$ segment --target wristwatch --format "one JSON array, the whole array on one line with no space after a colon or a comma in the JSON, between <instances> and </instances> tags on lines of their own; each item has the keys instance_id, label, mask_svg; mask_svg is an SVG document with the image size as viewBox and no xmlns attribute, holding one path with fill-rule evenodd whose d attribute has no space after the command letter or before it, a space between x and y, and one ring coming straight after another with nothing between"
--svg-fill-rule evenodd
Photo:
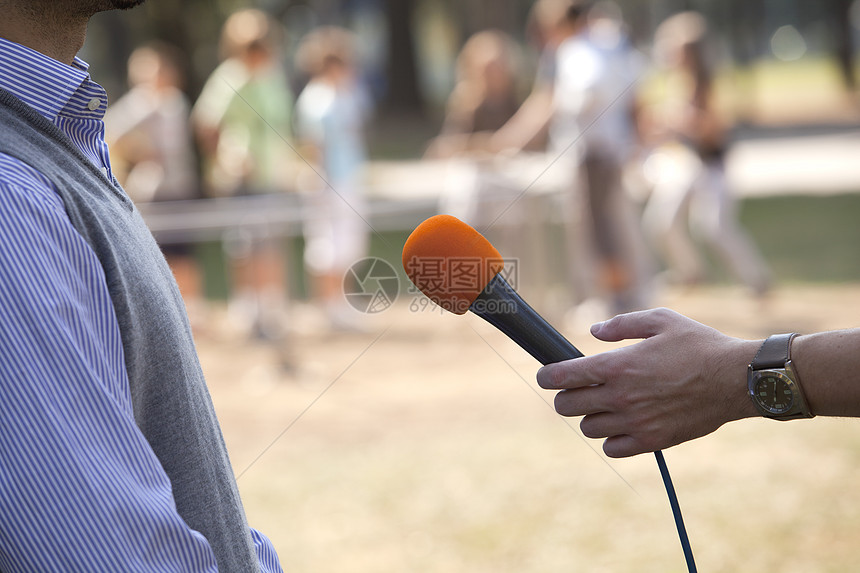
<instances>
[{"instance_id":1,"label":"wristwatch","mask_svg":"<svg viewBox=\"0 0 860 573\"><path fill-rule=\"evenodd\" d=\"M791 342L797 333L771 335L765 340L748 369L748 389L753 403L762 416L778 420L786 420L813 417L802 390L798 376L793 367L790 357Z\"/></svg>"}]
</instances>

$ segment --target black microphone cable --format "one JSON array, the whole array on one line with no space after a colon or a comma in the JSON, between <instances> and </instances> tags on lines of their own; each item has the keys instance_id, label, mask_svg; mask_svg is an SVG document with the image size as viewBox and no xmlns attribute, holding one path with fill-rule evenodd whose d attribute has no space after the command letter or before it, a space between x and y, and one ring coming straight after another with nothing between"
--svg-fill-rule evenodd
<instances>
[{"instance_id":1,"label":"black microphone cable","mask_svg":"<svg viewBox=\"0 0 860 573\"><path fill-rule=\"evenodd\" d=\"M665 459L661 450L654 451L654 453L659 469L669 500L685 559L687 567L689 573L696 573L697 569L681 511L680 506Z\"/></svg>"}]
</instances>

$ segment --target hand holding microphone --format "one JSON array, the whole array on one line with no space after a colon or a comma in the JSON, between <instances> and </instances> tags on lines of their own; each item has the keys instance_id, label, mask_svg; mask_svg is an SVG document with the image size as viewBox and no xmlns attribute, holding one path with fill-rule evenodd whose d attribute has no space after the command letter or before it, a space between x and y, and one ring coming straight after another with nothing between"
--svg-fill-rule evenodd
<instances>
[{"instance_id":1,"label":"hand holding microphone","mask_svg":"<svg viewBox=\"0 0 860 573\"><path fill-rule=\"evenodd\" d=\"M550 365L538 370L537 381L545 389L560 390L555 399L556 412L565 416L584 416L580 425L583 434L591 438L605 438L603 450L609 457L625 457L667 448L710 433L728 421L756 415L746 388L746 370L761 343L735 339L668 309L656 309L621 315L591 327L595 338L608 342L641 339L639 343L574 361ZM716 369L707 365L720 365Z\"/></svg>"},{"instance_id":2,"label":"hand holding microphone","mask_svg":"<svg viewBox=\"0 0 860 573\"><path fill-rule=\"evenodd\" d=\"M537 376L542 387L562 390L556 397L556 410L563 415L585 415L581 430L588 437L607 437L604 448L609 455L621 456L653 451L666 487L689 572L696 569L677 499L660 447L664 444L673 445L695 436L671 427L660 427L666 419L684 419L683 405L700 399L714 388L682 384L684 391L673 393L688 400L677 403L667 399L659 380L647 386L638 384L635 357L649 355L647 347L669 339L669 343L690 344L693 339L712 338L716 332L704 331L705 327L664 310L637 314L644 329L624 330L623 324L640 324L630 315L615 318L593 332L598 338L605 329L608 339L620 340L632 334L649 339L634 346L638 351L620 350L596 356L582 368L576 368L588 359L526 303L500 275L504 262L499 252L473 228L451 216L439 215L425 221L413 231L403 247L403 266L412 282L430 299L444 309L457 314L471 311L497 327L545 366ZM721 425L718 407L704 434ZM703 351L698 345L692 345L691 352Z\"/></svg>"}]
</instances>

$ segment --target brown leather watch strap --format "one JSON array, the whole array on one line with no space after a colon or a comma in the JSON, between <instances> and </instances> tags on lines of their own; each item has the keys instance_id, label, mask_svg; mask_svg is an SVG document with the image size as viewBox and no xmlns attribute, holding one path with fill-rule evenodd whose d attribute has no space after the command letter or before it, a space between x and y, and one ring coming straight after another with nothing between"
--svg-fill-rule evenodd
<instances>
[{"instance_id":1,"label":"brown leather watch strap","mask_svg":"<svg viewBox=\"0 0 860 573\"><path fill-rule=\"evenodd\" d=\"M758 370L776 368L784 368L786 363L790 357L790 347L792 339L796 336L796 333L783 334L773 335L767 338L760 348L750 366L754 370Z\"/></svg>"}]
</instances>

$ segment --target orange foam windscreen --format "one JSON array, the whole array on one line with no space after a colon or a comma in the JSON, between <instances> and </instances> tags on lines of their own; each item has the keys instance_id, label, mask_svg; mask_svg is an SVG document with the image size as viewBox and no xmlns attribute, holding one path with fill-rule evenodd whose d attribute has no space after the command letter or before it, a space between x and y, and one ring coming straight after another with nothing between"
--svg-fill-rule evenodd
<instances>
[{"instance_id":1,"label":"orange foam windscreen","mask_svg":"<svg viewBox=\"0 0 860 573\"><path fill-rule=\"evenodd\" d=\"M402 254L403 266L411 281L431 300L443 308L456 314L464 314L488 284L504 267L504 262L500 254L489 241L469 225L450 215L437 215L426 220L413 231L405 243Z\"/></svg>"}]
</instances>

